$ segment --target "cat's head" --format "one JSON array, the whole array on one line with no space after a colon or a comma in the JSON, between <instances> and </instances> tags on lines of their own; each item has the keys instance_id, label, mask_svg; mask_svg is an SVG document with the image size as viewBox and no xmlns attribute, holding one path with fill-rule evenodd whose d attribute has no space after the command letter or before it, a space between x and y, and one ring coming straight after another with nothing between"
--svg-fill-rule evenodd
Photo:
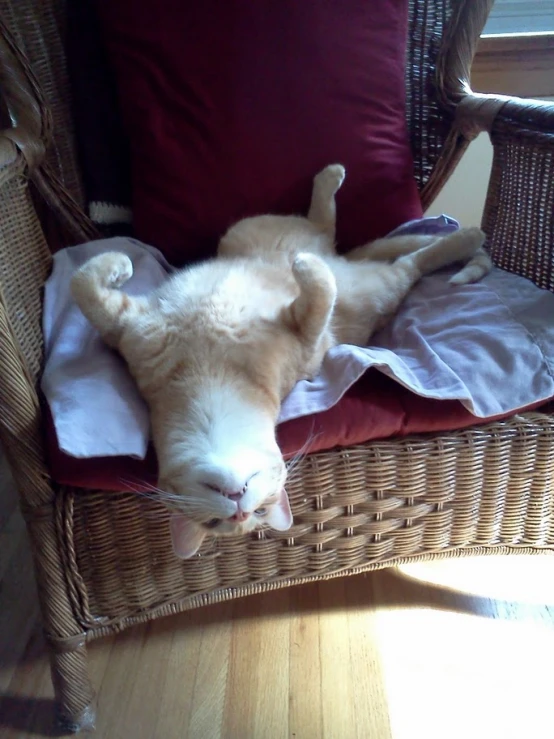
<instances>
[{"instance_id":1,"label":"cat's head","mask_svg":"<svg viewBox=\"0 0 554 739\"><path fill-rule=\"evenodd\" d=\"M175 404L179 411L163 412L162 429L155 423L154 428L160 460L160 487L163 497L172 510L170 527L174 552L182 559L195 555L207 535L221 536L246 533L262 527L285 531L292 525L292 516L285 487L286 467L275 439L273 408L263 404L263 397L243 383L234 382L224 374L219 379L212 377L199 378L192 388L187 381L176 387Z\"/></svg>"},{"instance_id":2,"label":"cat's head","mask_svg":"<svg viewBox=\"0 0 554 739\"><path fill-rule=\"evenodd\" d=\"M173 512L171 519L171 537L175 554L184 559L194 556L207 535L221 536L245 533L264 526L283 532L292 525L292 516L285 487L286 467L275 439L273 419L269 413L244 401L227 385L217 390L208 382L202 384L195 399L187 404L189 411L187 421L175 426L170 438L165 438L163 456L165 463L159 483Z\"/></svg>"}]
</instances>

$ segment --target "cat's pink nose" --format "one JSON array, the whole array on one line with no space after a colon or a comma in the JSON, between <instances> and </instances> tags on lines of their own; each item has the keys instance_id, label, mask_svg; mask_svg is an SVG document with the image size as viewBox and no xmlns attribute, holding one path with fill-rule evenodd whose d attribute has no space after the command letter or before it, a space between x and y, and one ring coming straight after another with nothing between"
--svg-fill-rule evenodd
<instances>
[{"instance_id":1,"label":"cat's pink nose","mask_svg":"<svg viewBox=\"0 0 554 739\"><path fill-rule=\"evenodd\" d=\"M247 520L250 514L239 509L234 515L230 517L230 520L241 522Z\"/></svg>"},{"instance_id":2,"label":"cat's pink nose","mask_svg":"<svg viewBox=\"0 0 554 739\"><path fill-rule=\"evenodd\" d=\"M227 488L216 485L209 482L202 483L208 488L215 492L219 493L229 499L236 502L236 501L240 500L246 491L248 483L245 483L242 488Z\"/></svg>"}]
</instances>

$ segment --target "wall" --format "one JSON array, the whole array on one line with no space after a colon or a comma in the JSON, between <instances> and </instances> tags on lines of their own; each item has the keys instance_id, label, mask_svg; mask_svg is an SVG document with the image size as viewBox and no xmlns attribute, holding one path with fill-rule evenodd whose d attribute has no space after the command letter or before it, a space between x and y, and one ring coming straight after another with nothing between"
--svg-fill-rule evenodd
<instances>
[{"instance_id":1,"label":"wall","mask_svg":"<svg viewBox=\"0 0 554 739\"><path fill-rule=\"evenodd\" d=\"M464 226L480 225L491 168L493 151L488 134L482 133L471 143L451 178L427 212L428 215L439 215L443 213L456 218Z\"/></svg>"}]
</instances>

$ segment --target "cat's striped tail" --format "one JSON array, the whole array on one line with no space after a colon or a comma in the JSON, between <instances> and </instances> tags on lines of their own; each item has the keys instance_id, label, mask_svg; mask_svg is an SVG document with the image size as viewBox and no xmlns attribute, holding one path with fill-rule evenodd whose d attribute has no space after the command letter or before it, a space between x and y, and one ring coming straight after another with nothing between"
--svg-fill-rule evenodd
<instances>
[{"instance_id":1,"label":"cat's striped tail","mask_svg":"<svg viewBox=\"0 0 554 739\"><path fill-rule=\"evenodd\" d=\"M119 252L107 252L94 257L84 264L74 275L71 282L71 292L75 301L85 316L98 331L106 343L117 348L122 331L128 321L144 304L144 299L129 296L118 289L132 277L133 266L129 256Z\"/></svg>"}]
</instances>

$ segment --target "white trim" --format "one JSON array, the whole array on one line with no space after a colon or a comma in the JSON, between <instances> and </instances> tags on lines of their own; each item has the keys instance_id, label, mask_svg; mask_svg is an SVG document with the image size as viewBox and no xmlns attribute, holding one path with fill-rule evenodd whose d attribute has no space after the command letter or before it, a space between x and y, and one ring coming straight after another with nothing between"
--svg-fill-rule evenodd
<instances>
[{"instance_id":1,"label":"white trim","mask_svg":"<svg viewBox=\"0 0 554 739\"><path fill-rule=\"evenodd\" d=\"M111 225L121 223L132 224L132 212L130 208L125 207L101 201L94 201L89 204L89 215L92 221L104 225Z\"/></svg>"},{"instance_id":2,"label":"white trim","mask_svg":"<svg viewBox=\"0 0 554 739\"><path fill-rule=\"evenodd\" d=\"M528 33L536 33L554 31L554 0L496 0L482 35L498 35Z\"/></svg>"}]
</instances>

